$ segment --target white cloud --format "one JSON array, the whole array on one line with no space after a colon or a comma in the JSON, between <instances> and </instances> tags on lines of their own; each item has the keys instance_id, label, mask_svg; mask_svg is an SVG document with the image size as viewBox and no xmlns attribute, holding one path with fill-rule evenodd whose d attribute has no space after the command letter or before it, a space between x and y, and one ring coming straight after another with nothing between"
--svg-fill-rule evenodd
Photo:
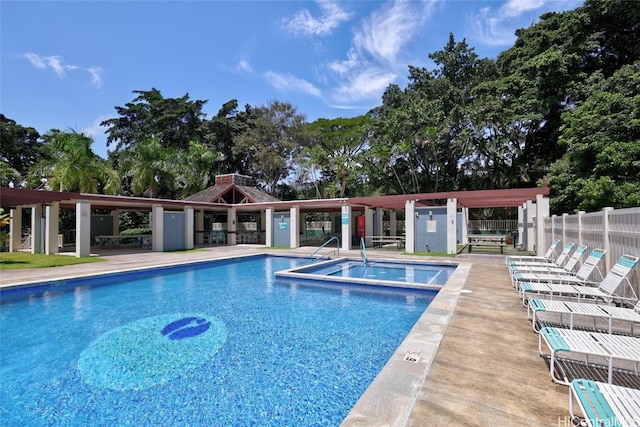
<instances>
[{"instance_id":1,"label":"white cloud","mask_svg":"<svg viewBox=\"0 0 640 427\"><path fill-rule=\"evenodd\" d=\"M251 64L245 59L241 59L237 62L236 66L236 70L243 73L252 73L253 71Z\"/></svg>"},{"instance_id":2,"label":"white cloud","mask_svg":"<svg viewBox=\"0 0 640 427\"><path fill-rule=\"evenodd\" d=\"M374 67L369 67L351 75L333 90L331 97L332 102L340 104L346 104L361 103L362 101L379 100L382 94L389 84L393 83L397 77L396 74L385 69Z\"/></svg>"},{"instance_id":3,"label":"white cloud","mask_svg":"<svg viewBox=\"0 0 640 427\"><path fill-rule=\"evenodd\" d=\"M489 7L484 7L474 16L472 25L481 43L490 46L507 46L512 44L516 41L515 30L519 28L527 27L536 22L541 14L551 11L561 11L571 9L580 5L583 1L575 0L506 0L499 9L494 10Z\"/></svg>"},{"instance_id":4,"label":"white cloud","mask_svg":"<svg viewBox=\"0 0 640 427\"><path fill-rule=\"evenodd\" d=\"M275 88L282 91L289 91L300 92L312 95L318 97L322 95L321 90L317 88L312 84L305 80L301 79L289 74L285 75L269 71L264 74L265 79Z\"/></svg>"},{"instance_id":5,"label":"white cloud","mask_svg":"<svg viewBox=\"0 0 640 427\"><path fill-rule=\"evenodd\" d=\"M102 84L102 77L103 71L101 67L82 67L77 65L65 64L61 56L54 55L52 56L42 56L31 52L24 54L24 56L33 66L39 69L50 70L54 72L61 79L65 78L68 72L79 70L89 73L91 80L91 84L96 87L100 87Z\"/></svg>"},{"instance_id":6,"label":"white cloud","mask_svg":"<svg viewBox=\"0 0 640 427\"><path fill-rule=\"evenodd\" d=\"M434 1L410 2L397 0L382 5L379 9L363 20L360 27L354 32L353 45L346 53L346 59L330 62L327 67L334 75L338 83L331 93L331 102L343 105L360 105L374 100L379 101L385 89L398 78L401 69L406 69L406 62L399 58L409 42L422 30L421 26L430 15Z\"/></svg>"},{"instance_id":7,"label":"white cloud","mask_svg":"<svg viewBox=\"0 0 640 427\"><path fill-rule=\"evenodd\" d=\"M310 11L306 9L298 12L290 19L283 22L283 26L294 34L313 35L328 35L343 22L348 20L352 15L343 9L338 1L332 0L318 0L316 2L322 11L318 18L314 17Z\"/></svg>"},{"instance_id":8,"label":"white cloud","mask_svg":"<svg viewBox=\"0 0 640 427\"><path fill-rule=\"evenodd\" d=\"M418 30L421 16L411 2L396 1L389 7L384 6L381 10L372 14L362 25L361 29L354 36L354 46L360 52L365 52L378 60L394 64L398 54L405 45L411 40Z\"/></svg>"},{"instance_id":9,"label":"white cloud","mask_svg":"<svg viewBox=\"0 0 640 427\"><path fill-rule=\"evenodd\" d=\"M101 87L102 85L102 79L103 69L100 67L89 67L91 68L86 68L86 71L90 74L91 78L91 84L95 87Z\"/></svg>"}]
</instances>

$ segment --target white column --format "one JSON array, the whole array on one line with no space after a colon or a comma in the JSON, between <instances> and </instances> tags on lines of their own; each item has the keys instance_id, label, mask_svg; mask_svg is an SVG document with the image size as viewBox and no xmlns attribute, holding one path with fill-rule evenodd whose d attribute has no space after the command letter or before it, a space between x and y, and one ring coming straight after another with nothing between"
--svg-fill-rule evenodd
<instances>
[{"instance_id":1,"label":"white column","mask_svg":"<svg viewBox=\"0 0 640 427\"><path fill-rule=\"evenodd\" d=\"M267 208L266 210L265 231L266 235L265 236L265 244L268 248L273 246L273 215L274 213L273 208Z\"/></svg>"},{"instance_id":2,"label":"white column","mask_svg":"<svg viewBox=\"0 0 640 427\"><path fill-rule=\"evenodd\" d=\"M227 211L227 234L228 238L227 245L237 245L237 237L236 230L237 232L237 227L236 208L229 208Z\"/></svg>"},{"instance_id":3,"label":"white column","mask_svg":"<svg viewBox=\"0 0 640 427\"><path fill-rule=\"evenodd\" d=\"M90 202L82 201L76 203L76 257L90 257L91 241L91 207Z\"/></svg>"},{"instance_id":4,"label":"white column","mask_svg":"<svg viewBox=\"0 0 640 427\"><path fill-rule=\"evenodd\" d=\"M397 236L397 229L396 225L397 219L397 214L395 210L391 210L390 213L390 223L389 227L390 231L390 236Z\"/></svg>"},{"instance_id":5,"label":"white column","mask_svg":"<svg viewBox=\"0 0 640 427\"><path fill-rule=\"evenodd\" d=\"M194 249L194 235L195 231L194 224L195 220L194 219L194 209L191 207L186 207L183 209L185 216L185 247L187 250Z\"/></svg>"},{"instance_id":6,"label":"white column","mask_svg":"<svg viewBox=\"0 0 640 427\"><path fill-rule=\"evenodd\" d=\"M405 249L407 253L415 253L416 236L415 200L407 200L405 203L405 242L406 246Z\"/></svg>"},{"instance_id":7,"label":"white column","mask_svg":"<svg viewBox=\"0 0 640 427\"><path fill-rule=\"evenodd\" d=\"M58 247L58 239L59 217L59 202L53 202L50 206L46 206L45 215L46 219L45 226L46 233L45 240L45 254L54 254L59 252Z\"/></svg>"},{"instance_id":8,"label":"white column","mask_svg":"<svg viewBox=\"0 0 640 427\"><path fill-rule=\"evenodd\" d=\"M383 209L379 208L377 210L376 208L375 222L374 227L373 234L379 236L383 235L383 220L385 211Z\"/></svg>"},{"instance_id":9,"label":"white column","mask_svg":"<svg viewBox=\"0 0 640 427\"><path fill-rule=\"evenodd\" d=\"M152 208L152 251L157 252L163 252L164 244L164 210L162 206L158 205L154 205Z\"/></svg>"},{"instance_id":10,"label":"white column","mask_svg":"<svg viewBox=\"0 0 640 427\"><path fill-rule=\"evenodd\" d=\"M259 238L258 243L262 243L263 232L264 234L265 232L265 239L266 237L266 225L267 221L266 210L262 210L260 214L260 226L258 230L259 234L258 235Z\"/></svg>"},{"instance_id":11,"label":"white column","mask_svg":"<svg viewBox=\"0 0 640 427\"><path fill-rule=\"evenodd\" d=\"M524 232L525 234L524 217L524 209L521 205L518 208L518 240L517 244L522 248L524 248L525 243L525 237Z\"/></svg>"},{"instance_id":12,"label":"white column","mask_svg":"<svg viewBox=\"0 0 640 427\"><path fill-rule=\"evenodd\" d=\"M534 225L535 216L536 214L533 202L528 200L526 203L527 207L526 210L527 216L526 220L527 224L527 251L537 251L536 243ZM545 249L541 247L541 251Z\"/></svg>"},{"instance_id":13,"label":"white column","mask_svg":"<svg viewBox=\"0 0 640 427\"><path fill-rule=\"evenodd\" d=\"M341 236L342 240L341 245L341 249L346 250L351 250L351 212L351 206L345 205L341 207Z\"/></svg>"},{"instance_id":14,"label":"white column","mask_svg":"<svg viewBox=\"0 0 640 427\"><path fill-rule=\"evenodd\" d=\"M300 241L300 210L298 206L294 206L290 208L290 248L297 248L301 245L299 243Z\"/></svg>"},{"instance_id":15,"label":"white column","mask_svg":"<svg viewBox=\"0 0 640 427\"><path fill-rule=\"evenodd\" d=\"M9 226L10 226L10 235L9 252L15 252L19 250L21 245L22 229L22 207L17 207L10 210L10 214L11 218Z\"/></svg>"},{"instance_id":16,"label":"white column","mask_svg":"<svg viewBox=\"0 0 640 427\"><path fill-rule=\"evenodd\" d=\"M204 244L204 233L208 233L211 231L204 229L204 210L197 210L195 213L195 225L196 237L195 244L200 245Z\"/></svg>"},{"instance_id":17,"label":"white column","mask_svg":"<svg viewBox=\"0 0 640 427\"><path fill-rule=\"evenodd\" d=\"M448 198L447 201L447 254L457 254L457 198Z\"/></svg>"},{"instance_id":18,"label":"white column","mask_svg":"<svg viewBox=\"0 0 640 427\"><path fill-rule=\"evenodd\" d=\"M550 212L550 208L549 199L544 197L541 195L536 195L536 240L537 256L543 256L546 250L545 248L549 246L550 242L545 243L544 219L549 217Z\"/></svg>"},{"instance_id":19,"label":"white column","mask_svg":"<svg viewBox=\"0 0 640 427\"><path fill-rule=\"evenodd\" d=\"M43 249L42 245L43 241L42 240L42 205L34 205L31 209L31 254L41 254Z\"/></svg>"},{"instance_id":20,"label":"white column","mask_svg":"<svg viewBox=\"0 0 640 427\"><path fill-rule=\"evenodd\" d=\"M460 242L467 242L468 240L468 234L469 212L469 208L465 207L461 209L462 215L462 222L461 226L462 234L460 237Z\"/></svg>"},{"instance_id":21,"label":"white column","mask_svg":"<svg viewBox=\"0 0 640 427\"><path fill-rule=\"evenodd\" d=\"M369 236L374 235L373 213L374 213L373 209L369 207L365 207L365 236ZM365 245L369 247L371 243L371 239L366 239L365 237Z\"/></svg>"}]
</instances>

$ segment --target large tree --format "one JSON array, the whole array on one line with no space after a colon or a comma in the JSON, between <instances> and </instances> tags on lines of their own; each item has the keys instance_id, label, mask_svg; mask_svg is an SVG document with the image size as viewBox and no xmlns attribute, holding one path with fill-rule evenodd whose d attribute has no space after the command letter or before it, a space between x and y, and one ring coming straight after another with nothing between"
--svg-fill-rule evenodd
<instances>
[{"instance_id":1,"label":"large tree","mask_svg":"<svg viewBox=\"0 0 640 427\"><path fill-rule=\"evenodd\" d=\"M624 66L607 79L599 72L592 75L583 87L587 99L562 115L564 124L559 142L568 152L562 160L554 164L549 179L552 194L551 203L553 212L571 212L575 210L595 211L608 206L619 208L630 207L640 205L640 60L631 65Z\"/></svg>"},{"instance_id":2,"label":"large tree","mask_svg":"<svg viewBox=\"0 0 640 427\"><path fill-rule=\"evenodd\" d=\"M137 90L132 92L138 95L134 100L123 107L119 106L114 107L119 116L103 121L100 126L107 126L107 146L116 143L115 153L135 143L153 138L159 141L162 147L169 148L187 149L190 141L200 141L200 136L199 132L204 114L201 110L207 101L201 100L190 100L188 93L179 98L164 98L158 89L153 88L148 91Z\"/></svg>"},{"instance_id":3,"label":"large tree","mask_svg":"<svg viewBox=\"0 0 640 427\"><path fill-rule=\"evenodd\" d=\"M32 127L26 127L16 123L15 121L0 113L0 185L5 186L19 187L26 184L29 169L35 164L46 157L46 152L43 150L44 144L40 137L39 133Z\"/></svg>"},{"instance_id":4,"label":"large tree","mask_svg":"<svg viewBox=\"0 0 640 427\"><path fill-rule=\"evenodd\" d=\"M298 113L296 108L287 102L272 101L267 105L254 108L247 105L243 114L245 127L239 135L234 139L233 154L241 160L242 172L251 175L269 194L276 195L278 184L289 176L293 168L293 161L299 151L308 144L308 136L305 130L305 116Z\"/></svg>"},{"instance_id":5,"label":"large tree","mask_svg":"<svg viewBox=\"0 0 640 427\"><path fill-rule=\"evenodd\" d=\"M303 150L307 176L315 178L316 174L321 171L322 181L334 190L322 195L332 197L343 197L357 194L358 184L363 185L363 174L360 172L364 161L363 152L368 147L369 137L369 116L360 116L352 118L319 119L307 126L311 138L310 145Z\"/></svg>"}]
</instances>

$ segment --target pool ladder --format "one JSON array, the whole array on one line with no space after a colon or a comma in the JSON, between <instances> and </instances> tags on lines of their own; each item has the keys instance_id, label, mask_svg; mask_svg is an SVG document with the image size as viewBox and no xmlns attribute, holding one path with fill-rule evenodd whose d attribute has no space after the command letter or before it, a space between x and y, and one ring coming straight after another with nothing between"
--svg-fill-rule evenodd
<instances>
[{"instance_id":1,"label":"pool ladder","mask_svg":"<svg viewBox=\"0 0 640 427\"><path fill-rule=\"evenodd\" d=\"M333 236L323 244L314 251L310 256L311 259L313 259L314 255L334 240L337 242L337 246L336 253L339 255L340 244L339 239L337 236Z\"/></svg>"},{"instance_id":2,"label":"pool ladder","mask_svg":"<svg viewBox=\"0 0 640 427\"><path fill-rule=\"evenodd\" d=\"M361 258L362 256L364 266L366 266L368 261L367 256L365 240L362 236L360 239L360 244Z\"/></svg>"}]
</instances>

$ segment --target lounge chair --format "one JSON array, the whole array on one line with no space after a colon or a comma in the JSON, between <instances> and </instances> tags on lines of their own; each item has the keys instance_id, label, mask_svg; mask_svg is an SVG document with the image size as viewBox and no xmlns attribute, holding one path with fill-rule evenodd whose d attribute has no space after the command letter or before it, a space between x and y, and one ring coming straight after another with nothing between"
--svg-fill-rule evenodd
<instances>
[{"instance_id":1,"label":"lounge chair","mask_svg":"<svg viewBox=\"0 0 640 427\"><path fill-rule=\"evenodd\" d=\"M604 257L606 251L597 248L592 251L576 273L572 274L565 274L538 272L515 272L512 276L513 285L516 290L521 291L521 284L526 282L547 283L575 284L597 286L599 282L595 282L590 279L595 270L601 280L603 276L598 266L600 262Z\"/></svg>"},{"instance_id":2,"label":"lounge chair","mask_svg":"<svg viewBox=\"0 0 640 427\"><path fill-rule=\"evenodd\" d=\"M533 261L529 260L519 261L509 261L508 264L509 269L512 270L518 268L540 266L551 266L562 267L569 257L569 254L575 246L575 242L570 242L565 245L562 251L558 256L555 262L547 261Z\"/></svg>"},{"instance_id":3,"label":"lounge chair","mask_svg":"<svg viewBox=\"0 0 640 427\"><path fill-rule=\"evenodd\" d=\"M570 383L569 411L572 422L576 425L581 425L582 419L588 427L614 426L618 427L627 426L640 426L640 390L583 379L575 379ZM576 416L574 409L574 400L582 412L582 417Z\"/></svg>"},{"instance_id":4,"label":"lounge chair","mask_svg":"<svg viewBox=\"0 0 640 427\"><path fill-rule=\"evenodd\" d=\"M544 256L515 255L511 255L504 257L507 264L518 261L527 262L552 262L552 259L560 243L560 239L554 239Z\"/></svg>"},{"instance_id":5,"label":"lounge chair","mask_svg":"<svg viewBox=\"0 0 640 427\"><path fill-rule=\"evenodd\" d=\"M632 308L567 301L532 299L528 301L528 316L531 321L534 331L539 332L542 326L555 326L570 329L579 328L583 330L590 329L595 332L624 333L618 328L614 331L613 326L614 320L616 324L625 323L630 323L629 335L634 335L634 324L640 324L640 301ZM587 326L585 320L593 320L593 327ZM597 324L603 322L607 325L605 330ZM549 317L553 317L554 321L548 321ZM563 321L568 316L568 322Z\"/></svg>"},{"instance_id":6,"label":"lounge chair","mask_svg":"<svg viewBox=\"0 0 640 427\"><path fill-rule=\"evenodd\" d=\"M607 383L612 384L614 368L614 361L631 363L634 367L633 372L638 376L638 366L640 362L640 337L633 337L594 332L574 330L550 327L543 327L539 334L539 351L541 355L545 355L542 346L543 341L550 351L550 375L555 383L567 385L571 383L565 374L562 379L556 376L556 364L559 354L572 353L572 356L583 355L585 367L600 362L604 360L607 368Z\"/></svg>"},{"instance_id":7,"label":"lounge chair","mask_svg":"<svg viewBox=\"0 0 640 427\"><path fill-rule=\"evenodd\" d=\"M575 275L577 271L573 271L580 261L583 255L586 253L587 247L585 244L576 248L575 250L564 265L557 265L556 263L550 264L549 263L534 265L514 265L514 268L510 271L512 276L518 273L531 273L566 274Z\"/></svg>"},{"instance_id":8,"label":"lounge chair","mask_svg":"<svg viewBox=\"0 0 640 427\"><path fill-rule=\"evenodd\" d=\"M611 303L615 299L634 302L638 299L634 289L628 277L635 267L638 262L638 257L627 255L623 255L616 263L600 283L597 288L591 286L551 283L552 282L542 283L520 283L520 290L523 305L527 306L527 300L529 296L537 295L543 298L552 299L555 297L574 298L578 300L590 300L594 301L601 300ZM622 284L626 284L626 290L620 291Z\"/></svg>"}]
</instances>

